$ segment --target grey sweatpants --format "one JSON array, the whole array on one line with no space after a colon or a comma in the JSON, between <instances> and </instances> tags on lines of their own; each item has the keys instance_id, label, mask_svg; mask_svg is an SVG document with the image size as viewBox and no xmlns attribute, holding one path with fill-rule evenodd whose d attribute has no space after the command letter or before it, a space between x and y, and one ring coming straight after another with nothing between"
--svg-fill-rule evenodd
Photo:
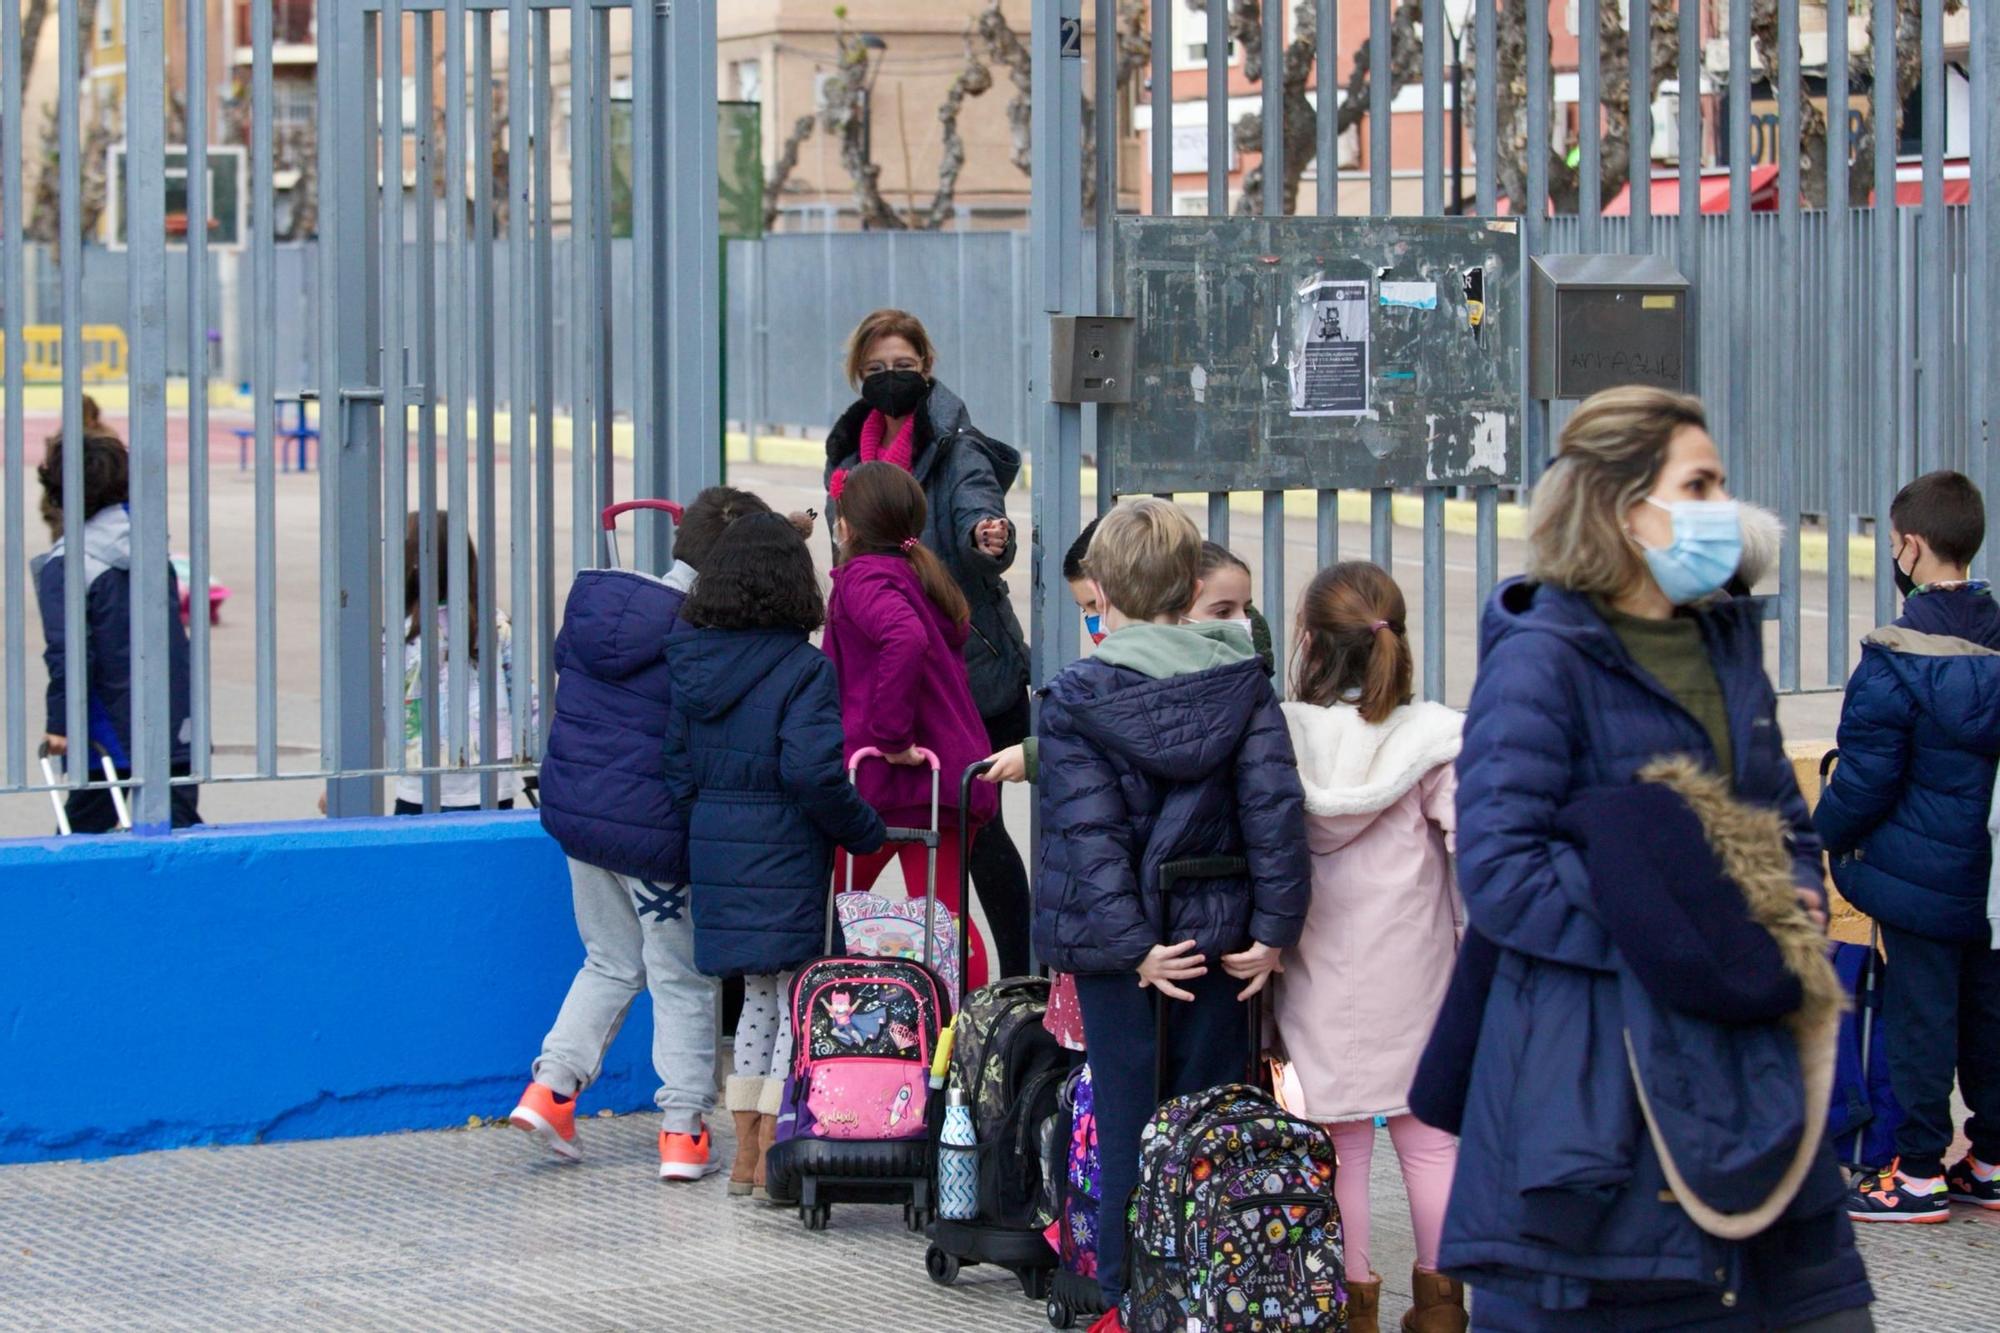
<instances>
[{"instance_id":1,"label":"grey sweatpants","mask_svg":"<svg viewBox=\"0 0 2000 1333\"><path fill-rule=\"evenodd\" d=\"M661 887L570 858L574 914L587 955L533 1066L533 1078L561 1095L574 1096L598 1078L603 1058L640 991L651 989L654 1018L653 1062L661 1083L656 1098L665 1132L699 1135L716 1099L717 981L699 974L694 965L692 925L685 887Z\"/></svg>"}]
</instances>

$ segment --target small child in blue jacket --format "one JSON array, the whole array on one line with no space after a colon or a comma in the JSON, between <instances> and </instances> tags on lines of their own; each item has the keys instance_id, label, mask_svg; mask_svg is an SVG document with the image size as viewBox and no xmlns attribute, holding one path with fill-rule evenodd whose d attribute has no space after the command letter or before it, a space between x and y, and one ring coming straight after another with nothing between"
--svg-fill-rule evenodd
<instances>
[{"instance_id":1,"label":"small child in blue jacket","mask_svg":"<svg viewBox=\"0 0 2000 1333\"><path fill-rule=\"evenodd\" d=\"M1244 632L1234 624L1182 622L1201 591L1202 541L1192 522L1170 502L1148 499L1122 504L1099 522L1083 564L1108 633L1093 655L1061 671L1046 690L1039 722L1037 775L1042 831L1033 940L1042 959L1075 977L1092 1072L1102 1169L1098 1278L1109 1311L1116 1311L1127 1281L1125 1210L1138 1173L1140 1136L1161 1095L1172 1097L1239 1079L1247 1063L1245 1001L1263 990L1284 951L1300 937L1311 892L1303 791L1287 727L1265 667ZM1248 876L1181 882L1165 897L1158 872L1167 861L1244 856ZM1155 1022L1149 987L1164 997L1162 1087L1156 1089ZM1103 1327L1121 1327L1109 1312Z\"/></svg>"},{"instance_id":2,"label":"small child in blue jacket","mask_svg":"<svg viewBox=\"0 0 2000 1333\"><path fill-rule=\"evenodd\" d=\"M847 781L839 690L834 664L808 637L825 623L825 605L809 551L793 524L774 515L753 515L734 523L712 551L682 616L691 630L670 637L666 653L674 700L665 740L665 766L676 818L689 829L688 856L695 966L712 978L743 977L745 998L734 1041L732 1086L760 1086L752 1196L764 1197L765 1155L774 1139L792 1047L788 1000L792 972L823 952L835 845L857 855L872 853L886 841L885 823Z\"/></svg>"},{"instance_id":3,"label":"small child in blue jacket","mask_svg":"<svg viewBox=\"0 0 2000 1333\"><path fill-rule=\"evenodd\" d=\"M49 552L32 562L43 629L48 676L45 742L52 755L66 754L69 750L67 676L69 649L77 637L85 644L88 744L101 747L122 779L132 776L131 524L128 506L129 457L123 441L87 426L82 444L83 524L80 534L61 533ZM171 773L178 778L192 772L189 639L181 617L178 580L169 563L166 586L158 593L168 601L168 676ZM119 826L110 791L99 789L71 792L64 811L73 833L104 833ZM43 514L59 527L63 508L64 440L50 437L39 472ZM73 538L81 543L85 582L85 624L66 624L67 549ZM196 785L178 784L171 788L171 825L177 828L200 824ZM84 757L92 780L103 779L100 759L88 752Z\"/></svg>"},{"instance_id":4,"label":"small child in blue jacket","mask_svg":"<svg viewBox=\"0 0 2000 1333\"><path fill-rule=\"evenodd\" d=\"M2000 611L1987 584L1967 576L1986 530L1983 498L1966 476L1935 471L1900 491L1889 514L1896 583L1906 599L1903 617L1866 637L1860 662L1848 685L1838 735L1840 759L1814 817L1843 894L1879 923L1887 959L1879 1040L1905 1119L1896 1131L1897 1159L1852 1192L1848 1212L1858 1222L1945 1222L1951 1202L2000 1210L2000 952L1995 952L1985 905L1992 857L1987 825L2000 751ZM1943 1159L1953 1140L1951 1098L1955 1074L1970 1110L1968 1155L1947 1169Z\"/></svg>"},{"instance_id":5,"label":"small child in blue jacket","mask_svg":"<svg viewBox=\"0 0 2000 1333\"><path fill-rule=\"evenodd\" d=\"M607 1049L641 990L651 990L653 1009L653 1061L658 1078L660 1177L669 1180L696 1180L716 1169L704 1118L714 1108L717 985L695 968L691 920L686 906L687 824L672 799L661 754L673 697L663 653L701 568L727 526L745 515L771 512L758 495L718 486L704 491L687 507L676 535L673 566L664 579L631 569L582 570L571 587L553 654L557 675L554 715L540 774L542 824L568 856L574 915L587 955L532 1066L532 1077L509 1121L541 1138L560 1158L576 1160L575 1098L597 1078ZM731 1103L739 1128L738 1170L748 1191L749 1163L741 1142L744 1110ZM754 1095L749 1106L754 1147Z\"/></svg>"}]
</instances>

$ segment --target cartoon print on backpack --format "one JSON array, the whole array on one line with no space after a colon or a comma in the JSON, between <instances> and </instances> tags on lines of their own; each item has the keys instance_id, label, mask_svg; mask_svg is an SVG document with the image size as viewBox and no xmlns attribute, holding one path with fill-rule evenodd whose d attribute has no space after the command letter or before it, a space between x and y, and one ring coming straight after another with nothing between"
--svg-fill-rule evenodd
<instances>
[{"instance_id":1,"label":"cartoon print on backpack","mask_svg":"<svg viewBox=\"0 0 2000 1333\"><path fill-rule=\"evenodd\" d=\"M899 987L863 984L823 991L813 999L811 1010L811 1054L816 1060L838 1055L869 1055L914 1058L915 1034L920 1022L916 996Z\"/></svg>"}]
</instances>

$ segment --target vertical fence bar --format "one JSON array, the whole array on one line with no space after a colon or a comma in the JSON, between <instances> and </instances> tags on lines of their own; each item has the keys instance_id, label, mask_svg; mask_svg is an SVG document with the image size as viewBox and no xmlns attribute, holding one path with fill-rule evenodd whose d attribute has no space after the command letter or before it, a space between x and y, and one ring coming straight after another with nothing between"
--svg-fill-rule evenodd
<instances>
[{"instance_id":1,"label":"vertical fence bar","mask_svg":"<svg viewBox=\"0 0 2000 1333\"><path fill-rule=\"evenodd\" d=\"M1794 692L1800 685L1801 609L1799 444L1800 422L1800 341L1804 335L1800 277L1803 240L1800 193L1801 57L1799 46L1799 0L1778 0L1779 200L1778 282L1782 324L1793 333L1777 338L1777 412L1778 510L1785 524L1780 560L1779 687ZM1747 450L1739 450L1737 457L1748 463Z\"/></svg>"},{"instance_id":2,"label":"vertical fence bar","mask_svg":"<svg viewBox=\"0 0 2000 1333\"><path fill-rule=\"evenodd\" d=\"M1578 222L1579 244L1586 253L1599 249L1602 208L1602 45L1598 3L1583 2L1576 6L1579 45L1578 170Z\"/></svg>"},{"instance_id":3,"label":"vertical fence bar","mask_svg":"<svg viewBox=\"0 0 2000 1333\"><path fill-rule=\"evenodd\" d=\"M1370 11L1370 105L1368 113L1370 132L1370 211L1379 217L1393 212L1392 181L1392 130L1391 103L1393 97L1391 63L1392 29L1391 0L1372 0ZM1393 490L1378 487L1371 492L1371 559L1385 570L1393 569Z\"/></svg>"},{"instance_id":4,"label":"vertical fence bar","mask_svg":"<svg viewBox=\"0 0 2000 1333\"><path fill-rule=\"evenodd\" d=\"M467 95L465 20L468 0L446 0L444 7L445 123L444 194L447 246L447 287L444 317L446 456L447 471L446 638L444 665L446 676L446 764L461 767L469 762L470 683L467 662L473 625L469 615L468 514L469 491L468 456L470 342L468 334L469 263L466 210L467 144L465 118ZM584 63L572 52L573 74ZM482 621L490 616L489 608L481 608ZM490 633L480 636L490 643Z\"/></svg>"},{"instance_id":5,"label":"vertical fence bar","mask_svg":"<svg viewBox=\"0 0 2000 1333\"><path fill-rule=\"evenodd\" d=\"M667 281L670 310L669 357L675 419L673 464L677 489L686 496L720 480L720 413L718 396L721 368L715 336L704 324L712 321L718 293L718 188L715 108L716 6L684 3L672 6L667 47L673 58L668 91L668 173L672 192L668 238L671 251ZM1080 117L1080 87L1073 115Z\"/></svg>"},{"instance_id":6,"label":"vertical fence bar","mask_svg":"<svg viewBox=\"0 0 2000 1333\"><path fill-rule=\"evenodd\" d=\"M1443 61L1447 30L1443 0L1422 0L1423 41L1421 46L1422 110L1422 209L1425 216L1436 216L1444 212L1444 176Z\"/></svg>"},{"instance_id":7,"label":"vertical fence bar","mask_svg":"<svg viewBox=\"0 0 2000 1333\"><path fill-rule=\"evenodd\" d=\"M1440 700L1444 691L1447 593L1445 575L1445 490L1437 486L1423 487L1423 621L1424 635L1422 689L1425 700ZM1444 213L1444 177L1443 58L1448 36L1443 0L1424 0L1421 68L1423 91L1422 135L1423 157L1422 176L1423 210L1428 217Z\"/></svg>"},{"instance_id":8,"label":"vertical fence bar","mask_svg":"<svg viewBox=\"0 0 2000 1333\"><path fill-rule=\"evenodd\" d=\"M1828 331L1825 389L1828 574L1827 639L1827 683L1838 684L1847 676L1849 621L1849 538L1852 510L1849 463L1857 433L1852 429L1848 407L1850 386L1849 304L1852 279L1848 268L1851 261L1850 152L1848 113L1850 77L1847 15L1843 4L1840 14L1828 13L1826 96L1827 118L1827 275L1825 327Z\"/></svg>"},{"instance_id":9,"label":"vertical fence bar","mask_svg":"<svg viewBox=\"0 0 2000 1333\"><path fill-rule=\"evenodd\" d=\"M1338 90L1338 6L1335 0L1317 0L1315 68L1316 205L1319 216L1331 217L1339 214ZM1324 567L1337 561L1339 546L1339 490L1322 488L1316 492L1316 553L1319 566Z\"/></svg>"},{"instance_id":10,"label":"vertical fence bar","mask_svg":"<svg viewBox=\"0 0 2000 1333\"><path fill-rule=\"evenodd\" d=\"M1101 314L1117 313L1113 239L1118 197L1118 5L1117 0L1095 0L1093 26L1093 159L1089 166L1095 181L1093 228L1095 281L1091 312ZM1096 503L1099 513L1107 511L1118 495L1117 463L1110 448L1110 425L1117 406L1102 403L1087 411L1087 449L1096 461Z\"/></svg>"},{"instance_id":11,"label":"vertical fence bar","mask_svg":"<svg viewBox=\"0 0 2000 1333\"><path fill-rule=\"evenodd\" d=\"M186 350L188 361L188 519L189 587L190 681L190 773L201 780L211 776L212 751L210 621L207 613L210 558L208 386L208 190L196 186L208 180L207 132L208 126L207 16L205 6L191 4L185 8L185 84L184 91L187 182L186 201Z\"/></svg>"},{"instance_id":12,"label":"vertical fence bar","mask_svg":"<svg viewBox=\"0 0 2000 1333\"><path fill-rule=\"evenodd\" d=\"M62 483L62 517L64 537L65 735L69 742L68 776L71 787L90 780L92 766L88 720L85 545L84 460L80 376L66 375L61 383ZM58 123L59 258L61 286L61 363L65 366L81 366L82 280L80 74L85 40L75 0L60 0Z\"/></svg>"},{"instance_id":13,"label":"vertical fence bar","mask_svg":"<svg viewBox=\"0 0 2000 1333\"><path fill-rule=\"evenodd\" d=\"M1278 217L1284 214L1284 183L1286 175L1284 123L1285 5L1274 1L1263 5L1261 39L1262 48L1261 111L1261 168L1263 188L1261 211L1266 217Z\"/></svg>"},{"instance_id":14,"label":"vertical fence bar","mask_svg":"<svg viewBox=\"0 0 2000 1333\"><path fill-rule=\"evenodd\" d=\"M1031 215L1039 305L1032 329L1032 362L1039 379L1049 366L1050 315L1078 311L1083 297L1081 266L1081 60L1064 56L1064 26L1080 24L1080 0L1034 0L1030 40L1034 54ZM1041 446L1033 498L1035 515L1034 630L1035 684L1045 683L1078 652L1078 620L1063 607L1061 561L1072 534L1081 529L1080 477L1082 461L1081 411L1076 406L1049 402L1045 386L1039 402ZM1209 37L1212 44L1222 40L1214 20L1220 5L1211 0ZM1211 188L1221 160L1211 153ZM1208 55L1213 79L1217 49L1213 44Z\"/></svg>"},{"instance_id":15,"label":"vertical fence bar","mask_svg":"<svg viewBox=\"0 0 2000 1333\"><path fill-rule=\"evenodd\" d=\"M1649 253L1652 248L1651 185L1652 166L1651 125L1652 82L1651 32L1652 28L1651 0L1629 0L1627 41L1628 93L1627 123L1630 165L1628 169L1629 226L1628 249L1633 254Z\"/></svg>"},{"instance_id":16,"label":"vertical fence bar","mask_svg":"<svg viewBox=\"0 0 2000 1333\"><path fill-rule=\"evenodd\" d=\"M1971 18L1969 103L1971 107L1968 285L1976 294L2000 291L2000 246L1995 245L1995 230L2000 228L2000 85L2000 22L1990 5L1974 5ZM1969 381L1972 395L1973 441L1976 452L1974 477L1989 496L2000 481L2000 351L1994 344L1996 329L1989 303L1975 296L1968 304ZM1982 553L1982 574L1993 562Z\"/></svg>"},{"instance_id":17,"label":"vertical fence bar","mask_svg":"<svg viewBox=\"0 0 2000 1333\"><path fill-rule=\"evenodd\" d=\"M1549 49L1549 23L1547 6L1528 2L1526 15L1528 84L1526 117L1528 146L1525 176L1526 204L1516 209L1522 216L1523 255L1526 259L1543 253L1547 249L1552 88ZM1533 484L1550 453L1548 403L1530 399L1525 403L1522 472L1524 488Z\"/></svg>"},{"instance_id":18,"label":"vertical fence bar","mask_svg":"<svg viewBox=\"0 0 2000 1333\"><path fill-rule=\"evenodd\" d=\"M1899 328L1899 266L1896 197L1896 146L1900 101L1896 61L1897 0L1874 0L1870 47L1873 58L1872 122L1874 129L1875 168L1874 201L1871 216L1875 329L1885 332ZM1898 445L1898 357L1892 353L1876 355L1872 447L1874 462L1875 611L1877 624L1888 624L1896 614L1888 511L1896 486Z\"/></svg>"},{"instance_id":19,"label":"vertical fence bar","mask_svg":"<svg viewBox=\"0 0 2000 1333\"><path fill-rule=\"evenodd\" d=\"M277 622L275 535L274 418L276 319L273 130L272 4L267 0L252 0L251 11L252 78L251 95L251 302L255 324L251 353L254 488L256 773L269 777L277 773L277 701L276 680Z\"/></svg>"},{"instance_id":20,"label":"vertical fence bar","mask_svg":"<svg viewBox=\"0 0 2000 1333\"><path fill-rule=\"evenodd\" d=\"M1721 442L1724 464L1733 477L1740 461L1747 460L1750 370L1752 355L1753 284L1746 279L1751 270L1750 189L1751 4L1731 4L1728 16L1728 143L1730 178L1728 229L1730 271L1736 279L1731 283L1729 328L1730 368L1725 429Z\"/></svg>"},{"instance_id":21,"label":"vertical fence bar","mask_svg":"<svg viewBox=\"0 0 2000 1333\"><path fill-rule=\"evenodd\" d=\"M169 684L168 563L169 507L165 387L167 336L165 173L166 44L164 6L151 0L127 0L125 11L126 91L128 110L126 179L130 361L129 451L132 584L140 591L131 598L131 763L138 785L131 813L136 833L164 833L171 827L171 758L175 737ZM69 624L69 639L74 642L85 628L81 620Z\"/></svg>"},{"instance_id":22,"label":"vertical fence bar","mask_svg":"<svg viewBox=\"0 0 2000 1333\"><path fill-rule=\"evenodd\" d=\"M655 418L659 323L648 315L649 296L655 289L658 190L653 188L635 188L632 193L631 255L634 302L632 369L633 496L656 497L665 493L663 435ZM632 181L658 183L659 169L654 130L658 25L650 0L638 0L631 7L631 71ZM671 525L655 521L666 516L640 510L633 515L633 550L637 569L662 573L672 541ZM745 349L754 361L753 340L745 339ZM754 427L746 423L746 434L754 442Z\"/></svg>"},{"instance_id":23,"label":"vertical fence bar","mask_svg":"<svg viewBox=\"0 0 2000 1333\"><path fill-rule=\"evenodd\" d=\"M597 206L593 208L589 242L593 249L592 270L596 284L595 319L589 330L589 362L596 376L593 391L595 453L593 457L592 530L601 534L598 513L614 501L615 466L612 287L611 80L610 10L593 6L591 121L599 130L592 159L592 176ZM705 378L701 401L715 404L715 429L707 435L712 450L720 450L720 373ZM703 306L707 346L719 346L722 325L716 304ZM709 119L717 119L712 98Z\"/></svg>"},{"instance_id":24,"label":"vertical fence bar","mask_svg":"<svg viewBox=\"0 0 2000 1333\"><path fill-rule=\"evenodd\" d=\"M316 136L318 179L330 187L319 215L316 247L318 292L317 329L317 391L323 447L317 488L322 528L319 553L320 753L322 770L336 771L340 693L337 613L335 599L339 581L339 540L329 540L329 530L338 525L337 476L344 431L338 352L342 312L334 294L339 290L337 194L332 187L338 178L339 79L341 75L338 34L334 30L338 11L330 11L321 38L316 84L319 124L323 131ZM339 814L341 783L328 782L328 813Z\"/></svg>"},{"instance_id":25,"label":"vertical fence bar","mask_svg":"<svg viewBox=\"0 0 2000 1333\"><path fill-rule=\"evenodd\" d=\"M419 767L435 771L442 757L443 705L437 686L440 657L438 629L439 594L435 515L437 511L437 408L446 396L441 390L437 350L436 211L431 194L436 176L435 11L420 14L416 29L416 102L421 111L416 157L417 180L424 183L417 230L418 351L423 387L419 417L417 558L418 588L415 695L419 705ZM436 772L428 772L419 785L423 808L434 813L439 808L441 783Z\"/></svg>"},{"instance_id":26,"label":"vertical fence bar","mask_svg":"<svg viewBox=\"0 0 2000 1333\"><path fill-rule=\"evenodd\" d=\"M554 321L553 188L550 131L553 104L551 66L551 12L545 8L534 12L532 95L532 139L534 206L533 242L534 296L532 307L538 330L533 340L536 437L534 451L537 567L536 612L536 675L540 724L534 752L543 754L553 716L555 605L554 469L555 458Z\"/></svg>"},{"instance_id":27,"label":"vertical fence bar","mask_svg":"<svg viewBox=\"0 0 2000 1333\"><path fill-rule=\"evenodd\" d=\"M1173 212L1173 148L1174 138L1173 51L1174 3L1149 4L1151 85L1148 101L1151 115L1150 166L1151 183L1150 211L1157 216L1170 216Z\"/></svg>"},{"instance_id":28,"label":"vertical fence bar","mask_svg":"<svg viewBox=\"0 0 2000 1333\"><path fill-rule=\"evenodd\" d=\"M1475 189L1477 210L1482 217L1492 218L1497 213L1497 150L1498 123L1497 100L1491 93L1491 72L1497 67L1497 0L1477 0L1475 16L1475 48L1480 90L1475 110ZM1498 488L1494 486L1476 487L1475 580L1477 612L1481 614L1498 581Z\"/></svg>"},{"instance_id":29,"label":"vertical fence bar","mask_svg":"<svg viewBox=\"0 0 2000 1333\"><path fill-rule=\"evenodd\" d=\"M532 347L537 337L528 231L532 201L534 155L530 145L529 52L530 20L527 0L509 0L507 31L507 160L509 165L507 211L509 329L509 447L510 517L508 543L513 615L527 635L527 651L519 653L511 684L512 749L521 758L539 751L530 736L531 687L539 668L539 622L534 602L533 565L552 559L552 553L536 547L532 526Z\"/></svg>"},{"instance_id":30,"label":"vertical fence bar","mask_svg":"<svg viewBox=\"0 0 2000 1333\"><path fill-rule=\"evenodd\" d=\"M1947 234L1943 182L1946 99L1943 30L1943 0L1923 0L1921 26L1922 243L1917 266L1920 370L1917 409L1920 472L1946 466L1945 440L1949 438L1953 380L1947 364L1954 313L1952 270Z\"/></svg>"},{"instance_id":31,"label":"vertical fence bar","mask_svg":"<svg viewBox=\"0 0 2000 1333\"><path fill-rule=\"evenodd\" d=\"M1686 318L1698 327L1704 301L1700 279L1702 228L1700 179L1703 151L1701 28L1702 6L1681 0L1678 13L1677 52L1677 166L1678 170L1676 239L1678 268L1689 282ZM1705 391L1708 386L1704 364L1698 359L1695 369L1697 386Z\"/></svg>"},{"instance_id":32,"label":"vertical fence bar","mask_svg":"<svg viewBox=\"0 0 2000 1333\"><path fill-rule=\"evenodd\" d=\"M496 592L497 545L496 486L496 353L492 314L495 309L493 174L495 140L493 118L492 12L484 9L473 16L474 126L474 199L473 302L479 317L472 320L475 391L478 415L476 472L478 535L475 549L486 554L478 564L476 602L479 609L482 650L477 661L480 714L477 758L481 764L492 764L500 757L499 728L500 615ZM489 770L480 775L480 807L491 809L498 799L498 774Z\"/></svg>"},{"instance_id":33,"label":"vertical fence bar","mask_svg":"<svg viewBox=\"0 0 2000 1333\"><path fill-rule=\"evenodd\" d=\"M383 329L382 371L384 438L384 625L388 644L401 644L408 616L405 593L406 517L408 510L408 401L406 385L404 254L404 193L401 174L404 152L402 81L404 58L402 0L382 0L381 29L383 94L382 149L383 231L380 299ZM393 649L383 652L383 730L386 766L397 771L405 768L402 653Z\"/></svg>"},{"instance_id":34,"label":"vertical fence bar","mask_svg":"<svg viewBox=\"0 0 2000 1333\"><path fill-rule=\"evenodd\" d=\"M1205 121L1208 147L1207 166L1208 212L1213 217L1228 213L1229 133L1228 113L1229 53L1228 0L1206 0L1205 56L1206 60L1205 97Z\"/></svg>"},{"instance_id":35,"label":"vertical fence bar","mask_svg":"<svg viewBox=\"0 0 2000 1333\"><path fill-rule=\"evenodd\" d=\"M22 329L25 294L23 235L27 215L23 190L21 118L24 105L21 62L21 15L18 5L0 5L0 357L4 357L4 479L4 512L5 626L6 751L5 776L10 787L27 782L26 741L31 734L27 720L25 642L26 567L23 495L28 485L24 444L23 394L24 389Z\"/></svg>"},{"instance_id":36,"label":"vertical fence bar","mask_svg":"<svg viewBox=\"0 0 2000 1333\"><path fill-rule=\"evenodd\" d=\"M592 502L594 486L593 451L595 365L590 361L588 330L597 326L595 300L598 289L592 267L595 205L593 186L596 136L604 131L589 114L595 105L591 85L597 67L591 53L595 30L590 0L571 0L569 31L570 221L571 271L570 378L572 563L577 572L597 564L600 559ZM673 392L678 397L683 387L676 381Z\"/></svg>"}]
</instances>

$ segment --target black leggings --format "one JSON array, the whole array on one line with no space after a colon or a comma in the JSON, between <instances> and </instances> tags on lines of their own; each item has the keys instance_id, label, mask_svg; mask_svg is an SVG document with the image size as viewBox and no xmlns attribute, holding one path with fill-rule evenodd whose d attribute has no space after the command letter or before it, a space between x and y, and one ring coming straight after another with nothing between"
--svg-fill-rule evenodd
<instances>
[{"instance_id":1,"label":"black leggings","mask_svg":"<svg viewBox=\"0 0 2000 1333\"><path fill-rule=\"evenodd\" d=\"M993 978L1023 976L1029 971L1030 945L1030 898L1028 877L1020 852L1005 827L998 807L993 818L973 839L969 857L971 877L986 918L995 953ZM1021 742L1031 733L1031 715L1028 697L1024 691L1017 704L1004 712L983 719L993 752Z\"/></svg>"}]
</instances>

